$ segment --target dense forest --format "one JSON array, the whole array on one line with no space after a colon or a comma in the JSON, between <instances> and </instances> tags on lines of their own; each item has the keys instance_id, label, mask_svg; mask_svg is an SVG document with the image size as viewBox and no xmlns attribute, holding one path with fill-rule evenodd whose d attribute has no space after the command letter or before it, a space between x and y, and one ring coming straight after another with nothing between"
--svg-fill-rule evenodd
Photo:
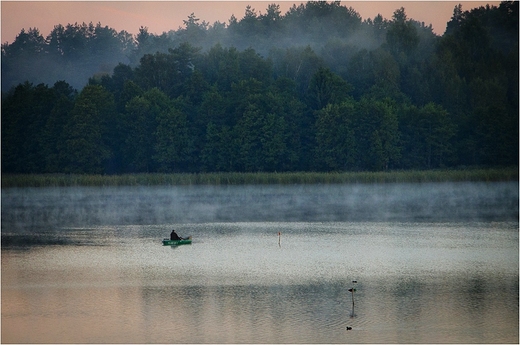
<instances>
[{"instance_id":1,"label":"dense forest","mask_svg":"<svg viewBox=\"0 0 520 345\"><path fill-rule=\"evenodd\" d=\"M502 2L498 7L489 5L466 11L458 4L442 36L435 35L431 27L408 18L404 8L396 9L390 20L379 16L364 21L355 10L334 2L312 2L292 7L285 15L272 3L263 14L248 5L242 20L232 16L227 24L216 22L211 25L192 14L184 22L184 27L159 35L152 34L143 26L135 36L124 31L118 32L99 23L58 25L44 38L37 29L22 30L13 43L2 45L2 173L78 173L113 174L151 172L188 172L379 171L403 169L428 169L470 166L518 166L519 90L518 1Z\"/></svg>"}]
</instances>

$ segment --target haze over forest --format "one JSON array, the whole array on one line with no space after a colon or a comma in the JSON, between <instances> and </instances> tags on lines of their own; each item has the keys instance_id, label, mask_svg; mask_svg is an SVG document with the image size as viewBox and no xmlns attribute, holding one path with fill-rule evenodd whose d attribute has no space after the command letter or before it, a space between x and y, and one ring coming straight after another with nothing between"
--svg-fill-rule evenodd
<instances>
[{"instance_id":1,"label":"haze over forest","mask_svg":"<svg viewBox=\"0 0 520 345\"><path fill-rule=\"evenodd\" d=\"M377 17L363 20L355 10L338 2L307 2L282 14L276 4L269 5L264 14L259 14L248 5L242 19L231 17L228 24L217 22L210 24L192 14L184 22L184 27L157 35L152 34L143 26L135 36L125 31L119 32L100 23L58 25L45 37L36 29L22 30L13 43L2 45L2 173L108 173L238 171L337 171L407 169L425 169L468 166L518 166L518 2L503 2L498 6L485 6L468 11L456 6L444 34L438 37L430 26L407 17L405 8L396 9L392 18Z\"/></svg>"}]
</instances>

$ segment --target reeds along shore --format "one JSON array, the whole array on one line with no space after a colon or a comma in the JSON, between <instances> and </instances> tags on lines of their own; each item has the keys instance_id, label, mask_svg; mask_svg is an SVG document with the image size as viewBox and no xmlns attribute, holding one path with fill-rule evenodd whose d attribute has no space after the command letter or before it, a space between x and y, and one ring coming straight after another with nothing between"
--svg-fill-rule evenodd
<instances>
[{"instance_id":1,"label":"reeds along shore","mask_svg":"<svg viewBox=\"0 0 520 345\"><path fill-rule=\"evenodd\" d=\"M19 175L7 174L2 175L2 188L25 187L100 186L139 186L162 185L234 185L257 184L331 184L354 183L403 183L481 181L487 182L494 181L518 181L518 167L510 168L482 169L447 170L409 171L373 172L319 173L315 172L257 173L213 173L191 174L144 174L102 175L48 174L42 175L20 174Z\"/></svg>"}]
</instances>

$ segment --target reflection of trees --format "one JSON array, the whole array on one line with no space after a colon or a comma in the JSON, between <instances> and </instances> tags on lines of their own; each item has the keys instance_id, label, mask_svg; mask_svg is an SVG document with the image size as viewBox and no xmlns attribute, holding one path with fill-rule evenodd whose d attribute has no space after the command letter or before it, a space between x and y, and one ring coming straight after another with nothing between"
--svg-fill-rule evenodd
<instances>
[{"instance_id":1,"label":"reflection of trees","mask_svg":"<svg viewBox=\"0 0 520 345\"><path fill-rule=\"evenodd\" d=\"M434 341L451 342L484 341L497 333L497 326L502 333L502 339L512 339L518 323L518 304L511 301L512 296L518 296L518 277L500 277L494 282L482 276L467 276L462 274L450 276L431 276L372 278L365 277L357 286L356 299L356 318L349 318L351 297L348 291L349 282L340 281L290 285L232 285L203 286L151 287L142 289L143 313L149 313L150 320L167 319L161 322L164 332L175 332L170 341L179 342L187 340L191 342L319 342L430 342ZM345 324L354 327L352 332L345 333ZM174 275L174 280L183 279L182 275Z\"/></svg>"},{"instance_id":2,"label":"reflection of trees","mask_svg":"<svg viewBox=\"0 0 520 345\"><path fill-rule=\"evenodd\" d=\"M428 287L416 280L399 280L396 285L395 290L393 293L397 299L401 300L397 305L397 311L398 315L402 315L403 319L409 321L419 317L422 311L421 298L423 294L425 289L428 289Z\"/></svg>"},{"instance_id":3,"label":"reflection of trees","mask_svg":"<svg viewBox=\"0 0 520 345\"><path fill-rule=\"evenodd\" d=\"M297 339L307 339L312 342L318 342L329 337L328 333L348 319L349 311L348 301L349 295L342 283L324 284L317 283L309 285L239 286L201 286L144 288L142 292L144 315L153 310L171 321L171 325L164 324L163 333L176 330L180 337L184 336L192 342L264 342L268 343L285 342ZM182 342L182 338L177 338L172 335L172 342ZM148 315L153 319L157 319L156 315Z\"/></svg>"}]
</instances>

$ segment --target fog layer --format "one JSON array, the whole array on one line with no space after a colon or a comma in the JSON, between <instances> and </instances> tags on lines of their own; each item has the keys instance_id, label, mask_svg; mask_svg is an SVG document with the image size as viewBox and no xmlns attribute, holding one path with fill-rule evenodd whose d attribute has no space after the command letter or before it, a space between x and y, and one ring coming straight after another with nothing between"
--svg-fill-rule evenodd
<instances>
[{"instance_id":1,"label":"fog layer","mask_svg":"<svg viewBox=\"0 0 520 345\"><path fill-rule=\"evenodd\" d=\"M152 187L76 187L54 188L15 188L2 190L2 234L35 231L40 228L48 230L71 226L170 224L181 223L296 221L314 222L327 221L422 221L437 222L448 221L518 220L518 182L501 182L497 183L435 183L413 184L373 184L268 186L188 186Z\"/></svg>"}]
</instances>

